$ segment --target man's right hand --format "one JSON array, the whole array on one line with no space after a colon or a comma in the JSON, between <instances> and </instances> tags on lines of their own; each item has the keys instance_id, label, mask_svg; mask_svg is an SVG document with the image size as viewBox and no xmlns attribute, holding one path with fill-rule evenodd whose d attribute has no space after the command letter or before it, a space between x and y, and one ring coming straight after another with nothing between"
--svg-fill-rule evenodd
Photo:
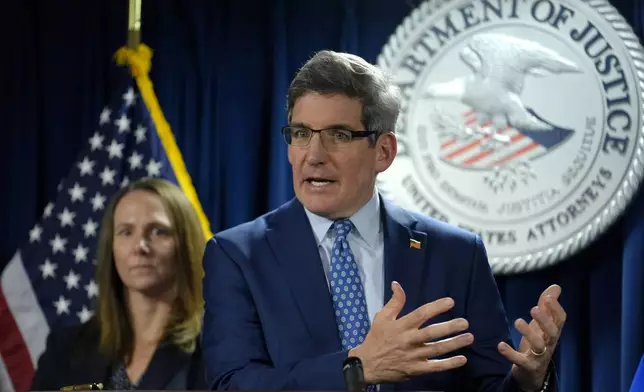
<instances>
[{"instance_id":1,"label":"man's right hand","mask_svg":"<svg viewBox=\"0 0 644 392\"><path fill-rule=\"evenodd\" d=\"M455 304L452 298L443 298L421 306L403 317L397 318L405 303L406 295L398 282L392 282L393 297L375 316L370 330L362 344L349 351L349 355L360 358L363 365L365 380L368 384L403 381L413 376L457 368L466 364L467 359L461 355L440 359L433 358L470 345L474 339L472 333L465 333L449 338L437 340L468 329L469 325L466 319L461 318L420 328L423 323L432 318L451 309Z\"/></svg>"}]
</instances>

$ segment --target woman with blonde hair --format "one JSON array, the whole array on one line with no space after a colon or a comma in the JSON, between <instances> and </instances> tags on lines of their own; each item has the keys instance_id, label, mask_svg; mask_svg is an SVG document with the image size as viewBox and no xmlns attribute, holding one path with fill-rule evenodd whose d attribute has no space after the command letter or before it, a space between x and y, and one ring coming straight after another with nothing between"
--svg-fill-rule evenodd
<instances>
[{"instance_id":1,"label":"woman with blonde hair","mask_svg":"<svg viewBox=\"0 0 644 392\"><path fill-rule=\"evenodd\" d=\"M201 261L206 240L192 205L179 188L169 182L159 179L142 179L122 188L113 198L104 215L97 247L97 266L96 273L99 290L95 317L83 325L53 331L48 338L46 350L39 360L31 390L52 390L71 385L103 384L104 389L206 389L199 344L203 306L201 287L203 275Z\"/></svg>"}]
</instances>

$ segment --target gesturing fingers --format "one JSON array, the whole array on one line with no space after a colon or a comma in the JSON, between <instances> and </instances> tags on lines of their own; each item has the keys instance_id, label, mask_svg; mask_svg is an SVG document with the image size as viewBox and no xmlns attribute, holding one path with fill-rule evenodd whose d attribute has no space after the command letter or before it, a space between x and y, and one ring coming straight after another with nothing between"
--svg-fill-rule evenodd
<instances>
[{"instance_id":1,"label":"gesturing fingers","mask_svg":"<svg viewBox=\"0 0 644 392\"><path fill-rule=\"evenodd\" d=\"M416 353L419 357L429 359L437 357L463 348L473 343L474 339L473 335L470 333L466 333L460 335L444 339L439 341L427 343L422 347L415 350Z\"/></svg>"},{"instance_id":2,"label":"gesturing fingers","mask_svg":"<svg viewBox=\"0 0 644 392\"><path fill-rule=\"evenodd\" d=\"M469 324L467 320L462 318L458 318L444 322L433 324L423 328L414 333L410 340L413 343L419 344L428 342L463 331L469 328Z\"/></svg>"},{"instance_id":3,"label":"gesturing fingers","mask_svg":"<svg viewBox=\"0 0 644 392\"><path fill-rule=\"evenodd\" d=\"M411 365L410 373L413 375L417 375L421 374L441 372L446 371L464 366L467 362L466 356L459 355L443 359L434 359L428 360L418 363Z\"/></svg>"},{"instance_id":4,"label":"gesturing fingers","mask_svg":"<svg viewBox=\"0 0 644 392\"><path fill-rule=\"evenodd\" d=\"M534 307L531 311L532 317L536 320L538 324L540 329L545 333L547 339L547 343L550 343L558 338L559 333L559 329L555 323L550 313L539 307Z\"/></svg>"},{"instance_id":5,"label":"gesturing fingers","mask_svg":"<svg viewBox=\"0 0 644 392\"><path fill-rule=\"evenodd\" d=\"M560 305L559 300L562 291L561 287L555 284L550 286L542 292L538 301L538 306L541 308L550 312L553 318L556 325L561 329L566 319L566 314L562 306Z\"/></svg>"},{"instance_id":6,"label":"gesturing fingers","mask_svg":"<svg viewBox=\"0 0 644 392\"><path fill-rule=\"evenodd\" d=\"M404 291L399 283L394 281L391 286L392 290L392 297L385 305L376 316L377 318L383 317L389 320L395 320L398 316L404 305L406 301L406 296Z\"/></svg>"},{"instance_id":7,"label":"gesturing fingers","mask_svg":"<svg viewBox=\"0 0 644 392\"><path fill-rule=\"evenodd\" d=\"M515 327L523 336L528 342L534 352L541 353L546 348L546 343L541 333L537 329L532 327L526 323L523 319L519 319L515 321Z\"/></svg>"},{"instance_id":8,"label":"gesturing fingers","mask_svg":"<svg viewBox=\"0 0 644 392\"><path fill-rule=\"evenodd\" d=\"M500 342L498 347L499 352L507 359L518 366L527 370L531 372L538 370L539 365L539 361L535 361L534 358L519 352L515 350L505 342Z\"/></svg>"},{"instance_id":9,"label":"gesturing fingers","mask_svg":"<svg viewBox=\"0 0 644 392\"><path fill-rule=\"evenodd\" d=\"M419 328L424 322L451 309L454 305L454 300L450 298L444 298L425 304L399 319L399 323L404 330L415 328Z\"/></svg>"},{"instance_id":10,"label":"gesturing fingers","mask_svg":"<svg viewBox=\"0 0 644 392\"><path fill-rule=\"evenodd\" d=\"M540 296L538 303L539 305L543 305L545 301L548 297L550 297L554 299L558 299L561 294L562 290L560 286L555 284L553 284L544 290Z\"/></svg>"},{"instance_id":11,"label":"gesturing fingers","mask_svg":"<svg viewBox=\"0 0 644 392\"><path fill-rule=\"evenodd\" d=\"M544 302L546 307L553 318L555 324L560 331L562 329L567 317L567 315L565 311L557 299L553 297L547 297Z\"/></svg>"}]
</instances>

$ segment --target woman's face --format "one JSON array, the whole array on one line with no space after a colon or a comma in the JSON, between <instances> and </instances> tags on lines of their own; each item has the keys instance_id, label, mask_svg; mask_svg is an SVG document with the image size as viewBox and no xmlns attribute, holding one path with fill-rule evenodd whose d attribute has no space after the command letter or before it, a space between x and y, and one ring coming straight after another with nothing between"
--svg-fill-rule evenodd
<instances>
[{"instance_id":1,"label":"woman's face","mask_svg":"<svg viewBox=\"0 0 644 392\"><path fill-rule=\"evenodd\" d=\"M130 291L137 291L150 296L158 296L172 289L175 283L176 261L176 244L171 220L159 196L151 192L140 190L135 190L125 195L117 204L114 215L114 227L113 252L116 269L126 289Z\"/></svg>"}]
</instances>

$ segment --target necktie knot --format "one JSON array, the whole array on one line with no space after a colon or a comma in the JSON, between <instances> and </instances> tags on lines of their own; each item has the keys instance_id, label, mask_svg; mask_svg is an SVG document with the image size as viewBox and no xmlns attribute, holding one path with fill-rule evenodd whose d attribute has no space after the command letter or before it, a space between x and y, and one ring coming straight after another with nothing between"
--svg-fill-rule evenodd
<instances>
[{"instance_id":1,"label":"necktie knot","mask_svg":"<svg viewBox=\"0 0 644 392\"><path fill-rule=\"evenodd\" d=\"M332 226L333 230L335 234L336 238L346 238L350 232L352 228L352 222L348 219L342 219L334 222Z\"/></svg>"}]
</instances>

